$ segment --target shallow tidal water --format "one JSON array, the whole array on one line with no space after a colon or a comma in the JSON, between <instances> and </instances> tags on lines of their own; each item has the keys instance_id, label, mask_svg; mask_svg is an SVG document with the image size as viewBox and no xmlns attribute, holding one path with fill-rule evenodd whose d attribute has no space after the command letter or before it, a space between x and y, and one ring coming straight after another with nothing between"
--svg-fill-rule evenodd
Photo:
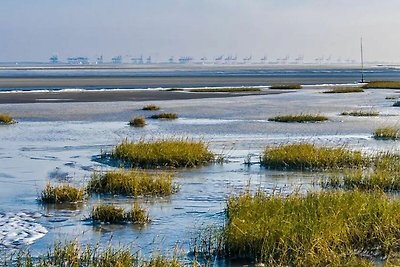
<instances>
[{"instance_id":1,"label":"shallow tidal water","mask_svg":"<svg viewBox=\"0 0 400 267\"><path fill-rule=\"evenodd\" d=\"M185 254L189 252L191 242L200 230L208 226L221 226L224 222L225 201L229 195L242 192L249 184L254 188L287 192L294 190L319 190L312 185L320 174L316 173L275 171L265 169L256 164L249 166L243 164L245 160L257 161L266 145L305 141L325 145L344 146L370 153L381 151L399 152L400 146L396 141L377 141L371 138L374 129L387 125L399 125L400 108L392 107L393 100L385 100L386 96L400 95L396 90L369 90L363 93L345 94L322 94L323 88L315 88L275 95L250 96L221 99L206 99L151 102L162 107L162 111L179 113L180 118L175 121L148 120L149 125L142 129L129 127L127 123L132 116L144 115L149 116L154 113L140 110L147 102L14 104L0 105L0 112L9 112L15 116L19 123L0 127L0 246L2 250L28 248L35 254L45 252L54 242L76 239L83 243L100 244L104 246L110 243L128 246L144 255L150 255L154 252L171 255L176 247ZM135 199L93 196L88 202L77 207L60 207L42 206L36 200L46 183L66 181L84 186L93 172L113 168L95 159L103 151L110 151L113 146L126 138L134 140L164 138L168 137L201 139L207 142L213 152L224 155L226 162L193 169L176 170L176 183L180 188L179 192L167 198L137 198L149 211L152 222L142 227L127 225L116 226L104 225L93 226L87 219L93 205L101 201L117 204L128 208ZM290 113L319 113L329 116L330 120L322 123L288 124L267 121L269 117ZM380 111L380 117L355 117L339 116L340 112L360 109ZM234 266L234 263L218 262L214 266Z\"/></svg>"}]
</instances>

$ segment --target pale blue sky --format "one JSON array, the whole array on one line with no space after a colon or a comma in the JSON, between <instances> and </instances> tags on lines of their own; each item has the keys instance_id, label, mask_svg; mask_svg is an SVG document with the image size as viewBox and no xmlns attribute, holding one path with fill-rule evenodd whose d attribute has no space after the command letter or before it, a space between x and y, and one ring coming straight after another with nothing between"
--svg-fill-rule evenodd
<instances>
[{"instance_id":1,"label":"pale blue sky","mask_svg":"<svg viewBox=\"0 0 400 267\"><path fill-rule=\"evenodd\" d=\"M361 34L364 38L365 54L366 60L379 60L400 62L400 36L398 30L400 26L400 0L139 0L0 0L0 61L29 60L46 60L51 54L57 54L62 58L81 55L93 58L101 53L107 58L117 55L151 55L156 59L165 59L172 55L177 56L191 55L197 58L204 56L211 58L220 55L237 55L241 57L252 55L258 58L266 54L271 59L288 55L293 58L302 54L309 60L322 56L359 59L359 41Z\"/></svg>"}]
</instances>

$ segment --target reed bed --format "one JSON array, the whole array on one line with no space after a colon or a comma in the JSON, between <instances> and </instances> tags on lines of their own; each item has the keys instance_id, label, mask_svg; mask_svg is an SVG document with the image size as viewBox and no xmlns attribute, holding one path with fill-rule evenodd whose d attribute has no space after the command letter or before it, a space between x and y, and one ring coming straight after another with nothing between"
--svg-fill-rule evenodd
<instances>
[{"instance_id":1,"label":"reed bed","mask_svg":"<svg viewBox=\"0 0 400 267\"><path fill-rule=\"evenodd\" d=\"M349 93L360 93L365 91L362 88L358 87L339 87L326 91L322 92L326 94Z\"/></svg>"},{"instance_id":2,"label":"reed bed","mask_svg":"<svg viewBox=\"0 0 400 267\"><path fill-rule=\"evenodd\" d=\"M313 144L301 143L303 144L292 144L282 145L275 147L266 147L261 164L269 168L278 169L289 169L312 170L319 170L339 168L340 169L360 166L364 166L369 160L361 154L361 152L349 150L343 147L336 148L324 147L319 147Z\"/></svg>"},{"instance_id":3,"label":"reed bed","mask_svg":"<svg viewBox=\"0 0 400 267\"><path fill-rule=\"evenodd\" d=\"M36 258L33 258L29 252L21 252L11 259L5 262L3 266L34 267L53 267L57 266L74 267L181 267L186 266L175 257L170 259L162 256L157 256L147 259L139 257L137 253L133 254L128 248L117 248L110 246L102 250L99 246L80 246L76 241L64 243L66 244L57 243L44 255L40 255Z\"/></svg>"},{"instance_id":4,"label":"reed bed","mask_svg":"<svg viewBox=\"0 0 400 267\"><path fill-rule=\"evenodd\" d=\"M156 105L152 104L148 105L147 105L142 108L142 110L151 111L155 111L160 110L160 107Z\"/></svg>"},{"instance_id":5,"label":"reed bed","mask_svg":"<svg viewBox=\"0 0 400 267\"><path fill-rule=\"evenodd\" d=\"M280 122L289 123L295 123L314 122L318 122L327 121L329 118L323 115L313 114L300 114L296 115L294 114L290 114L288 115L281 115L273 117L268 119L268 121Z\"/></svg>"},{"instance_id":6,"label":"reed bed","mask_svg":"<svg viewBox=\"0 0 400 267\"><path fill-rule=\"evenodd\" d=\"M144 117L134 117L136 118L131 119L129 123L130 126L137 127L142 127L146 126L146 121Z\"/></svg>"},{"instance_id":7,"label":"reed bed","mask_svg":"<svg viewBox=\"0 0 400 267\"><path fill-rule=\"evenodd\" d=\"M274 84L270 86L270 89L278 89L285 90L289 89L287 90L294 89L292 90L298 89L302 89L302 85L298 84Z\"/></svg>"},{"instance_id":8,"label":"reed bed","mask_svg":"<svg viewBox=\"0 0 400 267\"><path fill-rule=\"evenodd\" d=\"M54 186L48 183L45 188L41 193L39 200L45 204L52 204L71 203L82 202L86 197L86 193L85 189L75 187L68 184L63 184L58 186Z\"/></svg>"},{"instance_id":9,"label":"reed bed","mask_svg":"<svg viewBox=\"0 0 400 267\"><path fill-rule=\"evenodd\" d=\"M6 113L0 113L0 124L11 124L15 123L15 120L14 119L10 114Z\"/></svg>"},{"instance_id":10,"label":"reed bed","mask_svg":"<svg viewBox=\"0 0 400 267\"><path fill-rule=\"evenodd\" d=\"M169 172L151 172L140 170L118 170L116 171L110 171L102 174L98 173L93 174L87 188L88 192L95 193L130 196L165 196L173 194L177 191L177 187L173 185L173 180L174 174Z\"/></svg>"},{"instance_id":11,"label":"reed bed","mask_svg":"<svg viewBox=\"0 0 400 267\"><path fill-rule=\"evenodd\" d=\"M368 82L366 85L362 86L362 88L367 89L400 89L400 81L370 81L372 82Z\"/></svg>"},{"instance_id":12,"label":"reed bed","mask_svg":"<svg viewBox=\"0 0 400 267\"><path fill-rule=\"evenodd\" d=\"M178 119L178 115L175 113L159 113L161 114L156 114L151 116L150 118L153 119L158 119L171 120Z\"/></svg>"},{"instance_id":13,"label":"reed bed","mask_svg":"<svg viewBox=\"0 0 400 267\"><path fill-rule=\"evenodd\" d=\"M145 224L150 221L147 212L136 203L135 203L130 211L126 211L122 208L114 206L115 205L101 204L93 207L91 217L94 223L100 223L119 224L128 223L141 224Z\"/></svg>"},{"instance_id":14,"label":"reed bed","mask_svg":"<svg viewBox=\"0 0 400 267\"><path fill-rule=\"evenodd\" d=\"M212 88L194 89L190 89L187 91L192 92L212 92L210 93L219 92L233 93L240 92L260 92L261 90L260 88L248 87L232 87L230 88Z\"/></svg>"},{"instance_id":15,"label":"reed bed","mask_svg":"<svg viewBox=\"0 0 400 267\"><path fill-rule=\"evenodd\" d=\"M383 127L375 130L374 134L374 138L376 139L391 140L395 140L400 138L400 130L399 128L391 127Z\"/></svg>"},{"instance_id":16,"label":"reed bed","mask_svg":"<svg viewBox=\"0 0 400 267\"><path fill-rule=\"evenodd\" d=\"M332 188L336 189L341 188L347 190L352 190L356 189L363 190L380 190L388 192L400 191L400 156L385 153L378 156L371 162L372 166L370 168L366 169L359 168L346 170L340 174L330 175L327 180L321 183L324 188Z\"/></svg>"},{"instance_id":17,"label":"reed bed","mask_svg":"<svg viewBox=\"0 0 400 267\"><path fill-rule=\"evenodd\" d=\"M339 115L346 116L364 117L368 117L379 116L379 112L378 111L368 110L370 111L360 110L352 110L354 111L343 112Z\"/></svg>"},{"instance_id":18,"label":"reed bed","mask_svg":"<svg viewBox=\"0 0 400 267\"><path fill-rule=\"evenodd\" d=\"M112 153L111 157L121 161L133 167L147 168L162 167L170 168L187 167L194 167L204 165L214 161L215 156L208 148L205 142L186 139L179 140L169 140L147 141L143 140L135 142L124 141L115 147Z\"/></svg>"},{"instance_id":19,"label":"reed bed","mask_svg":"<svg viewBox=\"0 0 400 267\"><path fill-rule=\"evenodd\" d=\"M262 192L258 192L253 196L249 193L229 198L227 202L227 222L223 231L225 257L250 259L266 266L375 266L373 261L368 257L390 258L394 253L399 251L400 243L400 200L391 198L379 191L368 193L357 191L351 191L345 192L336 191L330 192L309 193L305 196L294 194L284 197L276 194L268 195Z\"/></svg>"}]
</instances>

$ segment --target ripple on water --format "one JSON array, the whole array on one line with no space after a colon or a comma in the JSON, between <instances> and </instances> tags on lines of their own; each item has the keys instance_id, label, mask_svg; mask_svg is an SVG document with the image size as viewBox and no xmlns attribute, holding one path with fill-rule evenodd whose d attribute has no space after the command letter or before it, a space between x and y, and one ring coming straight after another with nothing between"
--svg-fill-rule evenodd
<instances>
[{"instance_id":1,"label":"ripple on water","mask_svg":"<svg viewBox=\"0 0 400 267\"><path fill-rule=\"evenodd\" d=\"M41 215L37 213L30 214L22 212L16 213L6 212L8 213L0 213L0 246L4 248L17 248L25 245L29 245L38 239L42 238L48 232L46 228L36 222L36 219L41 217Z\"/></svg>"}]
</instances>

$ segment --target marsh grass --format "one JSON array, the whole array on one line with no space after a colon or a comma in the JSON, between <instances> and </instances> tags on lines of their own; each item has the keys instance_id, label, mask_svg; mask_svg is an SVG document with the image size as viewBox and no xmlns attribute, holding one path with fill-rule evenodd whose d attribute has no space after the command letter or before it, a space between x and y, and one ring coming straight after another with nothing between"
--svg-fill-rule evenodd
<instances>
[{"instance_id":1,"label":"marsh grass","mask_svg":"<svg viewBox=\"0 0 400 267\"><path fill-rule=\"evenodd\" d=\"M395 107L400 107L400 101L396 101L393 105Z\"/></svg>"},{"instance_id":2,"label":"marsh grass","mask_svg":"<svg viewBox=\"0 0 400 267\"><path fill-rule=\"evenodd\" d=\"M57 266L70 267L181 267L186 266L175 257L170 259L162 256L155 256L149 259L141 258L137 253L133 254L129 248L115 248L110 245L104 249L101 249L99 245L95 246L81 246L76 241L64 243L66 244L57 243L44 255L40 255L36 258L33 258L29 252L19 252L14 259L4 263L4 266L33 267L53 267Z\"/></svg>"},{"instance_id":3,"label":"marsh grass","mask_svg":"<svg viewBox=\"0 0 400 267\"><path fill-rule=\"evenodd\" d=\"M302 86L299 84L274 84L270 86L270 89L279 89L284 90L289 89L287 90L294 89L292 90L297 89L302 89Z\"/></svg>"},{"instance_id":4,"label":"marsh grass","mask_svg":"<svg viewBox=\"0 0 400 267\"><path fill-rule=\"evenodd\" d=\"M58 186L54 186L48 183L45 188L41 193L39 200L45 204L50 204L71 203L82 202L86 197L86 190L72 186L67 184L63 184Z\"/></svg>"},{"instance_id":5,"label":"marsh grass","mask_svg":"<svg viewBox=\"0 0 400 267\"><path fill-rule=\"evenodd\" d=\"M375 130L373 138L374 137L375 139L390 140L395 140L400 138L400 130L399 128L391 127L383 127Z\"/></svg>"},{"instance_id":6,"label":"marsh grass","mask_svg":"<svg viewBox=\"0 0 400 267\"><path fill-rule=\"evenodd\" d=\"M187 91L192 92L200 92L198 93L205 92L212 92L210 93L217 92L233 93L238 92L260 92L261 90L260 88L248 87L233 87L229 88L212 88L194 89L190 89Z\"/></svg>"},{"instance_id":7,"label":"marsh grass","mask_svg":"<svg viewBox=\"0 0 400 267\"><path fill-rule=\"evenodd\" d=\"M325 91L322 93L329 94L346 93L360 93L365 91L362 88L358 87L338 87L327 91Z\"/></svg>"},{"instance_id":8,"label":"marsh grass","mask_svg":"<svg viewBox=\"0 0 400 267\"><path fill-rule=\"evenodd\" d=\"M91 178L87 187L88 192L95 193L99 193L116 195L135 196L165 196L170 195L176 192L178 188L173 185L173 180L174 174L170 172L151 172L140 170L119 170L115 171L110 171L102 174L98 173L94 173Z\"/></svg>"},{"instance_id":9,"label":"marsh grass","mask_svg":"<svg viewBox=\"0 0 400 267\"><path fill-rule=\"evenodd\" d=\"M367 89L400 89L400 81L372 81L362 86L362 88Z\"/></svg>"},{"instance_id":10,"label":"marsh grass","mask_svg":"<svg viewBox=\"0 0 400 267\"><path fill-rule=\"evenodd\" d=\"M183 167L194 167L204 165L212 162L215 160L215 156L208 148L205 142L186 139L174 140L169 140L147 141L143 140L136 142L123 141L114 148L111 157L114 159L119 160L133 167L147 168L160 167L172 168Z\"/></svg>"},{"instance_id":11,"label":"marsh grass","mask_svg":"<svg viewBox=\"0 0 400 267\"><path fill-rule=\"evenodd\" d=\"M173 120L178 118L178 115L175 113L159 113L161 114L156 114L151 116L150 118L153 119L160 119L169 120Z\"/></svg>"},{"instance_id":12,"label":"marsh grass","mask_svg":"<svg viewBox=\"0 0 400 267\"><path fill-rule=\"evenodd\" d=\"M400 158L397 156L388 156L378 159L377 165L376 165L367 170L359 168L355 169L347 170L342 174L333 175L324 183L321 185L326 188L333 188L335 189L342 188L346 190L352 190L356 189L363 190L382 190L388 192L398 192L400 189ZM387 164L389 162L391 166L382 167L383 164Z\"/></svg>"},{"instance_id":13,"label":"marsh grass","mask_svg":"<svg viewBox=\"0 0 400 267\"><path fill-rule=\"evenodd\" d=\"M376 266L367 257L385 258L389 257L399 250L400 242L400 200L391 198L380 191L365 193L358 191L334 191L330 192L310 193L305 196L294 194L285 197L277 194L269 195L259 191L253 196L249 193L231 197L227 200L227 220L224 230L224 245L226 257L251 259L269 266Z\"/></svg>"},{"instance_id":14,"label":"marsh grass","mask_svg":"<svg viewBox=\"0 0 400 267\"><path fill-rule=\"evenodd\" d=\"M347 112L343 112L339 115L346 116L364 117L379 116L379 112L378 111L368 110L370 111L360 110L354 110L352 111Z\"/></svg>"},{"instance_id":15,"label":"marsh grass","mask_svg":"<svg viewBox=\"0 0 400 267\"><path fill-rule=\"evenodd\" d=\"M14 119L10 114L6 113L0 113L0 124L11 124L15 123L15 120Z\"/></svg>"},{"instance_id":16,"label":"marsh grass","mask_svg":"<svg viewBox=\"0 0 400 267\"><path fill-rule=\"evenodd\" d=\"M160 107L156 105L152 104L148 105L147 105L142 108L142 110L151 111L155 111L160 110Z\"/></svg>"},{"instance_id":17,"label":"marsh grass","mask_svg":"<svg viewBox=\"0 0 400 267\"><path fill-rule=\"evenodd\" d=\"M146 126L146 121L144 117L134 117L136 118L131 119L129 123L130 126L137 127L142 127Z\"/></svg>"},{"instance_id":18,"label":"marsh grass","mask_svg":"<svg viewBox=\"0 0 400 267\"><path fill-rule=\"evenodd\" d=\"M336 148L324 147L319 147L313 144L301 143L303 144L289 144L272 147L267 147L264 152L261 163L268 168L277 169L289 169L312 170L320 170L338 168L340 169L360 166L364 166L369 160L361 154L361 152L349 150L343 147Z\"/></svg>"},{"instance_id":19,"label":"marsh grass","mask_svg":"<svg viewBox=\"0 0 400 267\"><path fill-rule=\"evenodd\" d=\"M130 211L126 212L123 208L114 206L115 205L101 204L93 207L91 217L94 223L99 223L119 224L128 223L141 224L145 224L150 221L147 212L136 203L135 203Z\"/></svg>"},{"instance_id":20,"label":"marsh grass","mask_svg":"<svg viewBox=\"0 0 400 267\"><path fill-rule=\"evenodd\" d=\"M268 121L291 123L296 122L294 123L314 122L318 122L327 121L329 118L323 115L305 114L297 114L299 115L294 114L290 114L288 115L281 115L273 117L268 119Z\"/></svg>"}]
</instances>

